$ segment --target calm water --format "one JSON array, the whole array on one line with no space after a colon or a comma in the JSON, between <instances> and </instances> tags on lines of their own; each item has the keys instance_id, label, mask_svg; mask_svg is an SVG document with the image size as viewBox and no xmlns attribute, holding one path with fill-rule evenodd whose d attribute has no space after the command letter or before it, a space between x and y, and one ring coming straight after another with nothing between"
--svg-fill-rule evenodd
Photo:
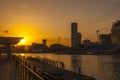
<instances>
[{"instance_id":1,"label":"calm water","mask_svg":"<svg viewBox=\"0 0 120 80\"><path fill-rule=\"evenodd\" d=\"M25 54L25 56L29 56L38 57L38 56L42 57L46 57L53 60L63 61L65 65L65 68L69 70L71 70L78 73L79 71L79 65L81 68L81 73L89 76L94 77L98 80L120 80L120 56L118 55L98 55L100 56L92 55L63 55L47 54Z\"/></svg>"}]
</instances>

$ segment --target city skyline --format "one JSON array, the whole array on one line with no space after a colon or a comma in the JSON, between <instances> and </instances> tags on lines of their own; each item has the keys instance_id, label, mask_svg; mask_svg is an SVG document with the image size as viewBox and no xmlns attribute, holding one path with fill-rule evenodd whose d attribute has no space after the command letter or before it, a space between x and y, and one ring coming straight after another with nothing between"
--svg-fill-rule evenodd
<instances>
[{"instance_id":1,"label":"city skyline","mask_svg":"<svg viewBox=\"0 0 120 80\"><path fill-rule=\"evenodd\" d=\"M25 43L27 44L31 44L33 42L41 43L42 41L42 39L46 39L49 41L46 43L50 44L54 43L58 43L58 36L60 36L61 42L63 44L70 45L70 35L71 37L70 23L75 22L77 22L79 27L78 28L78 32L81 32L82 34L82 40L87 39L91 39L89 40L96 41L97 39L96 34L96 30L100 30L100 33L109 33L111 32L112 24L115 20L119 20L120 18L120 10L119 12L120 4L119 6L120 1L118 0L91 0L93 1L84 0L38 0L0 0L0 29L0 36L5 36L3 35L10 36L16 36L25 37L25 39L30 42ZM6 29L9 32L5 33Z\"/></svg>"}]
</instances>

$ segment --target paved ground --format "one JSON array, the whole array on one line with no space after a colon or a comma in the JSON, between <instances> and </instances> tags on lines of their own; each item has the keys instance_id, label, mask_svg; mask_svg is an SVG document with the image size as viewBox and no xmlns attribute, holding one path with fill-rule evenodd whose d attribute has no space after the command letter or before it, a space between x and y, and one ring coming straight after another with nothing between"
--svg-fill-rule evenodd
<instances>
[{"instance_id":1,"label":"paved ground","mask_svg":"<svg viewBox=\"0 0 120 80\"><path fill-rule=\"evenodd\" d=\"M14 62L12 60L8 60L7 61L6 56L0 55L0 80L17 80L16 77L16 75L14 74L16 74Z\"/></svg>"}]
</instances>

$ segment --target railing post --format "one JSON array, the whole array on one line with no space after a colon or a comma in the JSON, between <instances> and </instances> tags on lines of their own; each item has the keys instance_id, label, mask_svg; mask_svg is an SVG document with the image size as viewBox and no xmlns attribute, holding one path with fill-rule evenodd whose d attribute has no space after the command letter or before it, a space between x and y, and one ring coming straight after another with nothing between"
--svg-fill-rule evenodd
<instances>
[{"instance_id":1,"label":"railing post","mask_svg":"<svg viewBox=\"0 0 120 80\"><path fill-rule=\"evenodd\" d=\"M24 60L22 58L22 61L23 71L22 75L23 73L22 77L23 75L23 80L24 80Z\"/></svg>"},{"instance_id":2,"label":"railing post","mask_svg":"<svg viewBox=\"0 0 120 80\"><path fill-rule=\"evenodd\" d=\"M61 62L61 68L64 69L65 69L64 64L65 63Z\"/></svg>"},{"instance_id":3,"label":"railing post","mask_svg":"<svg viewBox=\"0 0 120 80\"><path fill-rule=\"evenodd\" d=\"M23 80L25 80L25 57L23 57L22 61L23 59Z\"/></svg>"},{"instance_id":4,"label":"railing post","mask_svg":"<svg viewBox=\"0 0 120 80\"><path fill-rule=\"evenodd\" d=\"M25 62L25 80L27 80L27 71L26 66L27 68L27 62Z\"/></svg>"},{"instance_id":5,"label":"railing post","mask_svg":"<svg viewBox=\"0 0 120 80\"><path fill-rule=\"evenodd\" d=\"M58 69L59 66L57 60L56 62L56 66Z\"/></svg>"},{"instance_id":6,"label":"railing post","mask_svg":"<svg viewBox=\"0 0 120 80\"><path fill-rule=\"evenodd\" d=\"M22 66L23 62L21 58L20 61L21 59L21 79L23 80L23 64Z\"/></svg>"},{"instance_id":7,"label":"railing post","mask_svg":"<svg viewBox=\"0 0 120 80\"><path fill-rule=\"evenodd\" d=\"M36 72L36 66L33 66L33 71Z\"/></svg>"},{"instance_id":8,"label":"railing post","mask_svg":"<svg viewBox=\"0 0 120 80\"><path fill-rule=\"evenodd\" d=\"M28 80L30 80L30 71L28 71ZM31 64L29 62L28 64L28 68L30 69L31 68Z\"/></svg>"},{"instance_id":9,"label":"railing post","mask_svg":"<svg viewBox=\"0 0 120 80\"><path fill-rule=\"evenodd\" d=\"M79 74L81 74L81 67L79 67Z\"/></svg>"}]
</instances>

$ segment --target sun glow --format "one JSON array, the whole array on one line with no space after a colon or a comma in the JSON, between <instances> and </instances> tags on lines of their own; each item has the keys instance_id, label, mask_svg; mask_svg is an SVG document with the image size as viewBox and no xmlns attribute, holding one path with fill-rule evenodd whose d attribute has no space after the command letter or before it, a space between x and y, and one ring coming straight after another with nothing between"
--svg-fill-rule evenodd
<instances>
[{"instance_id":1,"label":"sun glow","mask_svg":"<svg viewBox=\"0 0 120 80\"><path fill-rule=\"evenodd\" d=\"M41 34L39 32L41 31L37 31L39 30L35 28L32 26L23 24L21 25L16 25L16 27L11 30L13 31L11 31L14 36L23 37L25 38L21 40L18 44L19 45L30 45L33 44L31 43L35 41L37 40L35 39L40 40L36 38L40 38L41 36L40 37L36 34Z\"/></svg>"},{"instance_id":2,"label":"sun glow","mask_svg":"<svg viewBox=\"0 0 120 80\"><path fill-rule=\"evenodd\" d=\"M23 39L19 42L22 43L24 44L26 41L27 40Z\"/></svg>"},{"instance_id":3,"label":"sun glow","mask_svg":"<svg viewBox=\"0 0 120 80\"><path fill-rule=\"evenodd\" d=\"M18 44L18 45L22 45L26 43L26 39L21 39L19 43Z\"/></svg>"},{"instance_id":4,"label":"sun glow","mask_svg":"<svg viewBox=\"0 0 120 80\"><path fill-rule=\"evenodd\" d=\"M20 41L17 45L31 45L31 44L36 42L37 43L42 43L42 39L49 38L49 34L43 32L45 31L42 31L42 27L35 27L31 25L23 24L17 24L13 26L12 26L8 29L9 31L10 36L23 37L24 37L24 39Z\"/></svg>"}]
</instances>

